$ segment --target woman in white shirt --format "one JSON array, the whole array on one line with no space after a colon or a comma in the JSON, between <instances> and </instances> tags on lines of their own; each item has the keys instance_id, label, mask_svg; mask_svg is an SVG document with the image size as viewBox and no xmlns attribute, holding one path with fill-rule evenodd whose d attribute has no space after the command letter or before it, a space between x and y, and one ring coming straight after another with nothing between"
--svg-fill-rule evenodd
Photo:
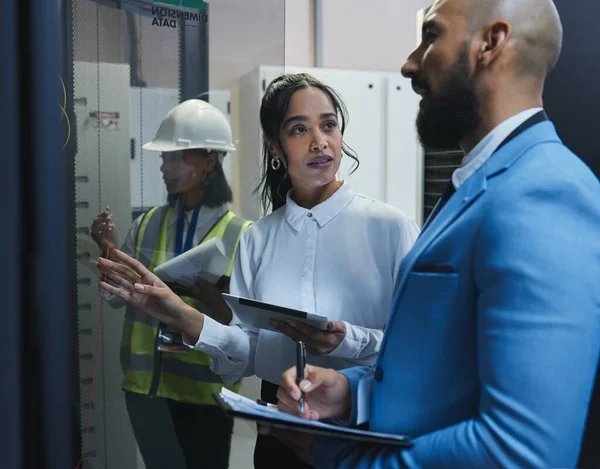
<instances>
[{"instance_id":1,"label":"woman in white shirt","mask_svg":"<svg viewBox=\"0 0 600 469\"><path fill-rule=\"evenodd\" d=\"M102 281L102 288L121 297L152 316L183 331L192 347L211 356L211 369L229 383L255 374L263 380L262 399L275 403L280 374L295 363L295 339L307 343L307 363L337 369L375 362L387 316L397 269L401 260L414 243L419 231L417 225L399 210L354 192L348 182L338 180L337 174L343 154L358 162L357 156L342 142L347 110L335 91L308 74L288 74L275 79L269 86L263 98L260 115L264 138L264 178L262 184L262 197L265 208L272 208L273 212L251 225L241 236L229 287L232 294L325 316L330 319L328 331L324 332L301 324L283 323L277 325L281 333L252 329L240 324L223 325L182 302L162 281L134 260L122 253L115 253L132 271L102 258L98 267L110 278L125 288L120 290ZM306 467L287 447L267 435L259 435L255 452L255 468L280 467L284 460L286 467Z\"/></svg>"}]
</instances>

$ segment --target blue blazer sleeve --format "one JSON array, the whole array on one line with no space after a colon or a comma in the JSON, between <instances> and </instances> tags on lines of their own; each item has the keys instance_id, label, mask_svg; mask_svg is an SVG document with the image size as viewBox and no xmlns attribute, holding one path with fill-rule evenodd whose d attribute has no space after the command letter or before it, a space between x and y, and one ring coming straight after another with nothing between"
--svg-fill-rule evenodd
<instances>
[{"instance_id":1,"label":"blue blazer sleeve","mask_svg":"<svg viewBox=\"0 0 600 469\"><path fill-rule=\"evenodd\" d=\"M560 165L560 158L550 158L541 171L512 178L512 187L503 186L504 195L489 194L481 224L465 242L474 243L474 258L470 260L475 277L478 360L481 389L478 414L471 419L414 439L414 447L405 451L332 440L315 445L314 457L317 468L361 469L366 468L505 468L574 467L577 461L599 355L600 331L600 205L598 183L575 168Z\"/></svg>"}]
</instances>

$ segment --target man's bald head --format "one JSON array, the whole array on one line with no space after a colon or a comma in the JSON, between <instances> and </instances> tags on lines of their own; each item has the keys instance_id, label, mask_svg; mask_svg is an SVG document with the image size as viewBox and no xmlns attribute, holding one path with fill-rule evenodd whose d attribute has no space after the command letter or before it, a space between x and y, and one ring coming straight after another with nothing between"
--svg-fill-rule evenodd
<instances>
[{"instance_id":1,"label":"man's bald head","mask_svg":"<svg viewBox=\"0 0 600 469\"><path fill-rule=\"evenodd\" d=\"M515 50L517 71L521 74L543 80L554 67L559 57L562 45L562 25L556 8L552 0L457 0L465 3L466 11L472 34L484 30L495 22L502 21L510 24L512 32L511 44Z\"/></svg>"},{"instance_id":2,"label":"man's bald head","mask_svg":"<svg viewBox=\"0 0 600 469\"><path fill-rule=\"evenodd\" d=\"M436 0L424 17L421 43L410 55L402 68L403 75L412 80L413 89L422 96L417 122L419 137L426 147L446 149L460 145L464 148L469 148L499 123L522 110L541 106L545 79L558 60L562 42L562 29L556 8L551 0Z\"/></svg>"}]
</instances>

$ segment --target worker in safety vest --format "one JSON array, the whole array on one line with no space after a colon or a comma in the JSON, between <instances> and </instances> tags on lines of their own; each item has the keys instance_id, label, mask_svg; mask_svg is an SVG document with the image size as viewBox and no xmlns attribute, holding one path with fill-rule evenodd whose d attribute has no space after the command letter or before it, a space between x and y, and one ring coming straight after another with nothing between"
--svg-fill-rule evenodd
<instances>
[{"instance_id":1,"label":"worker in safety vest","mask_svg":"<svg viewBox=\"0 0 600 469\"><path fill-rule=\"evenodd\" d=\"M232 314L220 295L227 290L240 233L252 223L242 219L229 210L232 192L224 174L222 162L226 154L235 150L230 126L225 116L213 106L203 100L191 99L178 105L167 114L152 141L143 145L144 149L160 152L162 160L161 170L168 193L168 203L148 210L133 222L120 249L139 260L151 270L198 245L216 237L228 260L228 267L216 284L200 277L192 287L172 285L183 300L225 324L231 322ZM228 468L233 421L217 407L212 394L224 387L221 378L209 369L209 356L185 346L179 333L128 306L122 334L121 361L124 377L122 384L132 427L147 469L160 468L179 469ZM91 228L91 235L105 255L117 245L117 232L109 212L103 212L96 217ZM111 305L118 307L126 304L116 296L109 299ZM238 392L240 383L228 388Z\"/></svg>"}]
</instances>

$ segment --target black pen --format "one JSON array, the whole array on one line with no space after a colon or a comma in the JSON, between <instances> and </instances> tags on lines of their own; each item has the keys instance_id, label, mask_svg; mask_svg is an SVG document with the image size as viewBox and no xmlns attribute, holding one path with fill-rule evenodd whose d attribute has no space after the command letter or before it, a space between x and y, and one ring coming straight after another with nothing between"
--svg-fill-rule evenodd
<instances>
[{"instance_id":1,"label":"black pen","mask_svg":"<svg viewBox=\"0 0 600 469\"><path fill-rule=\"evenodd\" d=\"M299 385L304 379L304 373L306 362L306 353L305 344L302 342L297 342L297 348L296 352L297 358L297 373L296 384ZM304 412L304 406L305 394L302 390L299 404L301 412Z\"/></svg>"},{"instance_id":2,"label":"black pen","mask_svg":"<svg viewBox=\"0 0 600 469\"><path fill-rule=\"evenodd\" d=\"M264 406L268 408L272 408L277 409L277 405L272 404L262 400L263 399L258 399L256 400L257 404Z\"/></svg>"}]
</instances>

